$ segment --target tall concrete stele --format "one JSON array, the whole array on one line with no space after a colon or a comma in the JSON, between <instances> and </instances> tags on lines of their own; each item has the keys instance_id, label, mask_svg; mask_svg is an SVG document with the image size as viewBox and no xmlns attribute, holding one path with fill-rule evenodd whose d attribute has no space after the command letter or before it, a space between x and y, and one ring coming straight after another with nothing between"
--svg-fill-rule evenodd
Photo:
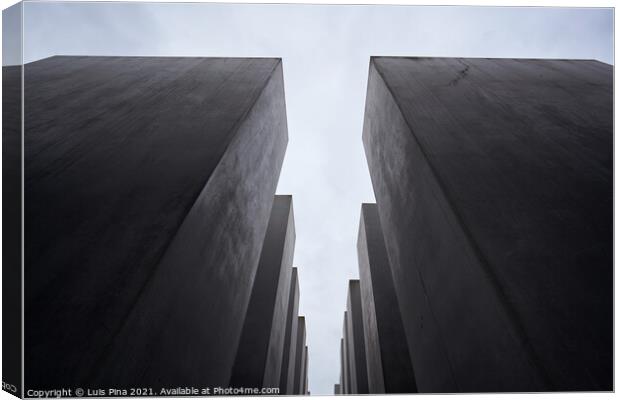
<instances>
[{"instance_id":1,"label":"tall concrete stele","mask_svg":"<svg viewBox=\"0 0 620 400\"><path fill-rule=\"evenodd\" d=\"M613 67L596 61L371 57L364 122L363 140L377 203L377 209L417 389L421 392L551 391L609 391L613 389L613 249L612 245ZM383 293L374 291L375 300Z\"/></svg>"},{"instance_id":2,"label":"tall concrete stele","mask_svg":"<svg viewBox=\"0 0 620 400\"><path fill-rule=\"evenodd\" d=\"M354 394L417 393L417 388L390 266L388 260L376 204L362 204L357 246L358 254L360 279L349 281L348 299L342 340L340 382L334 386L334 394Z\"/></svg>"},{"instance_id":3,"label":"tall concrete stele","mask_svg":"<svg viewBox=\"0 0 620 400\"><path fill-rule=\"evenodd\" d=\"M23 66L24 139L25 339L25 389L92 388L154 388L205 387L281 387L281 370L300 363L291 354L303 353L306 344L291 342L293 325L297 323L298 282L291 264L295 240L291 196L274 196L288 139L281 59L261 58L73 57L55 56ZM3 135L5 172L19 174L21 148L20 127L9 124ZM19 79L4 79L3 90L16 95L4 100L5 110L20 111ZM5 179L4 192L19 196L19 179ZM248 354L248 329L254 328L255 354ZM3 75L21 77L21 67L3 67ZM246 369L238 369L238 360L244 360ZM297 382L305 381L306 376L295 376ZM19 208L19 201L5 202Z\"/></svg>"},{"instance_id":4,"label":"tall concrete stele","mask_svg":"<svg viewBox=\"0 0 620 400\"><path fill-rule=\"evenodd\" d=\"M299 382L306 382L308 372L300 367L306 362L305 329L305 318L298 316L298 274L297 269L292 267L295 238L294 220L291 196L276 195L273 206L249 303L229 385L234 388L279 388L281 394L305 394L304 388L299 386ZM291 342L291 335L296 335L304 329L304 338ZM281 381L282 376L287 377Z\"/></svg>"}]
</instances>

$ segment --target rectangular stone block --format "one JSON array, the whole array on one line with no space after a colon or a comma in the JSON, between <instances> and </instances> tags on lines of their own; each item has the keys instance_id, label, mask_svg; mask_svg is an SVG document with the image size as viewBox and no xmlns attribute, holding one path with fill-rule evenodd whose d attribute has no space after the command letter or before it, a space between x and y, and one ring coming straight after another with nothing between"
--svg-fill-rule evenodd
<instances>
[{"instance_id":1,"label":"rectangular stone block","mask_svg":"<svg viewBox=\"0 0 620 400\"><path fill-rule=\"evenodd\" d=\"M297 268L293 268L291 278L290 291L288 301L287 319L281 372L280 383L280 392L286 394L293 394L295 370L295 360L297 345L298 319L299 289Z\"/></svg>"},{"instance_id":2,"label":"rectangular stone block","mask_svg":"<svg viewBox=\"0 0 620 400\"><path fill-rule=\"evenodd\" d=\"M350 386L350 394L368 394L368 381L366 361L366 356L364 332L361 300L360 285L359 280L349 280L349 286L347 304L347 323L348 345L348 351L350 374L351 379Z\"/></svg>"},{"instance_id":3,"label":"rectangular stone block","mask_svg":"<svg viewBox=\"0 0 620 400\"><path fill-rule=\"evenodd\" d=\"M280 59L147 57L70 57L58 56L27 64L24 68L25 168L24 206L25 252L25 382L28 389L128 387L228 386L287 142L287 128L281 63Z\"/></svg>"},{"instance_id":4,"label":"rectangular stone block","mask_svg":"<svg viewBox=\"0 0 620 400\"><path fill-rule=\"evenodd\" d=\"M340 344L340 380L339 384L340 394L346 393L345 392L346 373L345 366L347 361L345 357L344 339L341 339Z\"/></svg>"},{"instance_id":5,"label":"rectangular stone block","mask_svg":"<svg viewBox=\"0 0 620 400\"><path fill-rule=\"evenodd\" d=\"M22 282L23 277L22 236L23 232L22 221L22 168L23 156L22 133L23 123L22 118L23 102L22 81L23 74L22 63L23 3L20 2L2 11L3 34L2 39L2 55L3 59L2 78L2 227L2 372L3 390L15 396L23 396L22 377L22 357L23 335L22 297L23 293Z\"/></svg>"},{"instance_id":6,"label":"rectangular stone block","mask_svg":"<svg viewBox=\"0 0 620 400\"><path fill-rule=\"evenodd\" d=\"M418 388L422 392L439 392L612 390L613 208L613 67L596 61L550 60L417 58L372 57L370 64L363 139Z\"/></svg>"},{"instance_id":7,"label":"rectangular stone block","mask_svg":"<svg viewBox=\"0 0 620 400\"><path fill-rule=\"evenodd\" d=\"M349 337L348 320L347 311L344 312L343 331L343 339L341 340L341 344L343 347L344 363L343 361L344 379L344 387L343 394L351 394L351 372L349 350Z\"/></svg>"},{"instance_id":8,"label":"rectangular stone block","mask_svg":"<svg viewBox=\"0 0 620 400\"><path fill-rule=\"evenodd\" d=\"M307 371L308 365L308 347L304 346L303 354L302 359L302 364L300 378L300 390L299 394L304 395L306 394L307 390L307 375L308 369Z\"/></svg>"},{"instance_id":9,"label":"rectangular stone block","mask_svg":"<svg viewBox=\"0 0 620 400\"><path fill-rule=\"evenodd\" d=\"M368 386L370 394L385 393L416 393L417 389L406 337L404 330L390 265L388 259L376 204L362 204L357 246L358 250L361 302L368 376Z\"/></svg>"},{"instance_id":10,"label":"rectangular stone block","mask_svg":"<svg viewBox=\"0 0 620 400\"><path fill-rule=\"evenodd\" d=\"M295 360L295 372L293 386L293 394L301 394L302 386L303 386L302 379L303 367L305 363L304 358L305 342L306 334L305 319L302 315L298 317L297 339L296 343Z\"/></svg>"},{"instance_id":11,"label":"rectangular stone block","mask_svg":"<svg viewBox=\"0 0 620 400\"><path fill-rule=\"evenodd\" d=\"M292 200L291 196L275 195L273 204L256 274L233 369L230 386L235 387L245 387L266 388L279 387L285 340L288 305L290 291L295 234Z\"/></svg>"},{"instance_id":12,"label":"rectangular stone block","mask_svg":"<svg viewBox=\"0 0 620 400\"><path fill-rule=\"evenodd\" d=\"M308 389L309 373L309 357L308 346L306 346L305 351L306 356L305 357L305 364L304 379L304 383L303 394L306 395L310 395L309 388Z\"/></svg>"}]
</instances>

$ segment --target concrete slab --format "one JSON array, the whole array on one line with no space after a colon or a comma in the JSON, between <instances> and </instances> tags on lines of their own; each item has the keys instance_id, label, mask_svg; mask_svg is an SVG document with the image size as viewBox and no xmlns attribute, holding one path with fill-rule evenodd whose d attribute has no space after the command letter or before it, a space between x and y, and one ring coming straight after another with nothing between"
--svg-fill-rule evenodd
<instances>
[{"instance_id":1,"label":"concrete slab","mask_svg":"<svg viewBox=\"0 0 620 400\"><path fill-rule=\"evenodd\" d=\"M345 362L344 345L344 341L345 340L341 339L340 344L340 376L339 387L340 393L338 394L342 394L344 393L345 371Z\"/></svg>"},{"instance_id":2,"label":"concrete slab","mask_svg":"<svg viewBox=\"0 0 620 400\"><path fill-rule=\"evenodd\" d=\"M418 386L420 392L467 391L612 390L612 384L612 255L613 67L594 61L409 58L371 58L363 139Z\"/></svg>"},{"instance_id":3,"label":"concrete slab","mask_svg":"<svg viewBox=\"0 0 620 400\"><path fill-rule=\"evenodd\" d=\"M362 204L359 232L357 241L360 279L361 302L367 363L369 394L385 393L417 393L414 372L412 366L391 270L388 259L376 204Z\"/></svg>"},{"instance_id":4,"label":"concrete slab","mask_svg":"<svg viewBox=\"0 0 620 400\"><path fill-rule=\"evenodd\" d=\"M349 286L347 304L347 318L348 350L350 374L351 378L350 394L368 394L368 382L364 333L362 309L361 299L360 284L359 280L349 280Z\"/></svg>"},{"instance_id":5,"label":"concrete slab","mask_svg":"<svg viewBox=\"0 0 620 400\"><path fill-rule=\"evenodd\" d=\"M298 319L299 290L298 275L297 268L293 268L291 278L291 288L288 301L287 321L287 325L284 342L284 347L280 381L280 393L293 394L295 370L295 360L297 345Z\"/></svg>"},{"instance_id":6,"label":"concrete slab","mask_svg":"<svg viewBox=\"0 0 620 400\"><path fill-rule=\"evenodd\" d=\"M2 228L2 341L2 374L3 390L13 395L22 396L22 351L23 339L22 324L23 320L22 311L22 233L22 163L23 159L22 132L22 102L23 98L22 87L22 39L23 3L20 2L2 11L3 28L2 109Z\"/></svg>"},{"instance_id":7,"label":"concrete slab","mask_svg":"<svg viewBox=\"0 0 620 400\"><path fill-rule=\"evenodd\" d=\"M293 394L301 394L302 386L303 385L302 380L303 367L305 363L304 358L305 344L306 336L305 317L299 315L298 320L297 339L296 343L295 366L295 372L293 386Z\"/></svg>"},{"instance_id":8,"label":"concrete slab","mask_svg":"<svg viewBox=\"0 0 620 400\"><path fill-rule=\"evenodd\" d=\"M300 377L300 389L299 394L304 395L306 394L307 374L307 368L308 362L307 358L308 354L308 350L307 346L304 346L304 349L302 355L302 361Z\"/></svg>"},{"instance_id":9,"label":"concrete slab","mask_svg":"<svg viewBox=\"0 0 620 400\"><path fill-rule=\"evenodd\" d=\"M288 301L291 288L292 263L295 241L295 233L292 203L292 195L275 195L274 200L257 270L233 369L230 386L235 387L245 387L266 388L279 387L287 322Z\"/></svg>"},{"instance_id":10,"label":"concrete slab","mask_svg":"<svg viewBox=\"0 0 620 400\"><path fill-rule=\"evenodd\" d=\"M349 340L348 317L348 312L346 311L344 312L343 331L343 335L342 344L344 347L344 394L351 394L351 367L350 363Z\"/></svg>"},{"instance_id":11,"label":"concrete slab","mask_svg":"<svg viewBox=\"0 0 620 400\"><path fill-rule=\"evenodd\" d=\"M287 141L287 131L281 61L277 59L255 59L139 57L53 57L25 65L25 264L26 386L41 389L64 387L130 387L227 386L256 270Z\"/></svg>"}]
</instances>

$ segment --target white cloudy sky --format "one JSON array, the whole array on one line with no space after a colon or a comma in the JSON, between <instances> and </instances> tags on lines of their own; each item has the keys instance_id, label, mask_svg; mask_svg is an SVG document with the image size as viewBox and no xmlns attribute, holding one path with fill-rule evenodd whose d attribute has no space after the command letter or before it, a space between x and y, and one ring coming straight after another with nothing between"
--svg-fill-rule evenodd
<instances>
[{"instance_id":1,"label":"white cloudy sky","mask_svg":"<svg viewBox=\"0 0 620 400\"><path fill-rule=\"evenodd\" d=\"M281 57L283 61L289 133L289 143L278 187L279 194L293 194L297 236L294 264L300 269L300 313L306 316L310 362L309 387L313 394L329 394L339 378L339 345L348 279L357 278L356 240L361 202L375 201L363 150L361 138L369 55L564 58L596 59L608 63L613 63L613 15L611 9L502 8L390 6L283 5L120 3L26 3L24 57L27 62L58 54L73 55L244 56Z\"/></svg>"}]
</instances>

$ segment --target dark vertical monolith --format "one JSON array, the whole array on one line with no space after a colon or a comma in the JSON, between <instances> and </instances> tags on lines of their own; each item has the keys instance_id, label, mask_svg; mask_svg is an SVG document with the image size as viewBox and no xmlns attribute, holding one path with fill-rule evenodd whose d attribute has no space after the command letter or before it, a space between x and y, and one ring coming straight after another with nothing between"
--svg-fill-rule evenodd
<instances>
[{"instance_id":1,"label":"dark vertical monolith","mask_svg":"<svg viewBox=\"0 0 620 400\"><path fill-rule=\"evenodd\" d=\"M38 389L128 387L228 386L287 142L287 130L281 60L277 59L145 57L75 57L54 57L27 64L24 71L25 153L25 294L26 387Z\"/></svg>"},{"instance_id":2,"label":"dark vertical monolith","mask_svg":"<svg viewBox=\"0 0 620 400\"><path fill-rule=\"evenodd\" d=\"M341 339L340 342L340 376L339 385L338 387L340 391L339 395L340 393L341 395L344 391L345 373L344 366L345 368L344 347L343 339Z\"/></svg>"},{"instance_id":3,"label":"dark vertical monolith","mask_svg":"<svg viewBox=\"0 0 620 400\"><path fill-rule=\"evenodd\" d=\"M299 394L305 395L306 393L307 380L308 352L308 347L304 346L302 358L302 363L300 377L300 390Z\"/></svg>"},{"instance_id":4,"label":"dark vertical monolith","mask_svg":"<svg viewBox=\"0 0 620 400\"><path fill-rule=\"evenodd\" d=\"M373 394L380 393L413 393L417 392L414 373L412 366L391 270L388 259L376 204L362 204L357 246L359 265L361 298L368 377L369 392Z\"/></svg>"},{"instance_id":5,"label":"dark vertical monolith","mask_svg":"<svg viewBox=\"0 0 620 400\"><path fill-rule=\"evenodd\" d=\"M350 280L347 303L347 324L349 359L349 364L351 380L350 390L352 394L368 394L368 379L366 363L366 355L364 333L362 309L360 286L359 280Z\"/></svg>"},{"instance_id":6,"label":"dark vertical monolith","mask_svg":"<svg viewBox=\"0 0 620 400\"><path fill-rule=\"evenodd\" d=\"M296 344L295 357L295 361L294 365L295 369L292 393L295 394L301 394L302 382L302 377L304 362L304 356L306 333L305 318L299 315L298 320L297 337Z\"/></svg>"},{"instance_id":7,"label":"dark vertical monolith","mask_svg":"<svg viewBox=\"0 0 620 400\"><path fill-rule=\"evenodd\" d=\"M281 367L284 351L288 305L290 294L292 263L295 240L295 231L291 196L276 195L274 199L270 218L264 240L259 263L254 282L230 382L230 386L235 387L270 388L279 386Z\"/></svg>"},{"instance_id":8,"label":"dark vertical monolith","mask_svg":"<svg viewBox=\"0 0 620 400\"><path fill-rule=\"evenodd\" d=\"M613 390L612 294L613 270L612 224L613 216L613 67L596 61L487 59L404 58L381 57L371 58L363 134L364 145L417 383L420 392Z\"/></svg>"},{"instance_id":9,"label":"dark vertical monolith","mask_svg":"<svg viewBox=\"0 0 620 400\"><path fill-rule=\"evenodd\" d=\"M298 320L297 315L299 308L299 282L297 276L297 268L293 268L293 272L291 275L291 287L288 300L288 308L286 316L286 332L284 338L284 350L282 354L282 366L280 369L280 393L287 394L293 394L293 388L295 380L295 354L297 347L297 338Z\"/></svg>"},{"instance_id":10,"label":"dark vertical monolith","mask_svg":"<svg viewBox=\"0 0 620 400\"><path fill-rule=\"evenodd\" d=\"M344 312L343 327L343 339L341 340L341 344L343 348L344 362L343 361L344 379L344 394L351 394L351 370L350 366L349 343L349 335L347 311Z\"/></svg>"},{"instance_id":11,"label":"dark vertical monolith","mask_svg":"<svg viewBox=\"0 0 620 400\"><path fill-rule=\"evenodd\" d=\"M2 11L3 32L2 107L2 327L2 374L3 390L18 397L23 395L22 366L23 335L22 326L23 265L22 248L23 241L22 212L23 152L22 133L23 123L22 116L23 106L22 78L23 74L22 61L22 39L23 3L20 2Z\"/></svg>"}]
</instances>

